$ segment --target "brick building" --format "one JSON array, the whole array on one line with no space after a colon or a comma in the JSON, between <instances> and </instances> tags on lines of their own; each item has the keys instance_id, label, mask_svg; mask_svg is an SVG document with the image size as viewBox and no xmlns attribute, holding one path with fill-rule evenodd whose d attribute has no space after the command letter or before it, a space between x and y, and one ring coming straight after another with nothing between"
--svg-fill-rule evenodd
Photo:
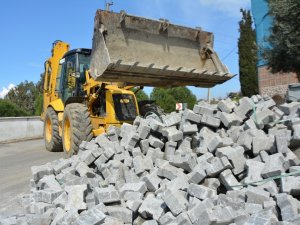
<instances>
[{"instance_id":1,"label":"brick building","mask_svg":"<svg viewBox=\"0 0 300 225\"><path fill-rule=\"evenodd\" d=\"M268 68L268 62L262 58L262 49L269 46L267 39L270 33L272 22L272 18L269 14L269 8L267 0L251 0L252 8L252 13L254 18L254 22L256 30L256 36L259 49L258 75L259 91L261 95L267 94L275 99L279 100L285 96L287 89L287 85L293 83L299 83L299 80L296 74L292 73L284 73L272 74Z\"/></svg>"}]
</instances>

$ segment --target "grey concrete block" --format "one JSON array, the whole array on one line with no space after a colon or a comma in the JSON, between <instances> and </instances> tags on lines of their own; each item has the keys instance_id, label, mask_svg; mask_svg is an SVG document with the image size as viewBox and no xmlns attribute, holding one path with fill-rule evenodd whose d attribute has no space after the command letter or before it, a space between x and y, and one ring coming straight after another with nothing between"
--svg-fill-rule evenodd
<instances>
[{"instance_id":1,"label":"grey concrete block","mask_svg":"<svg viewBox=\"0 0 300 225\"><path fill-rule=\"evenodd\" d=\"M244 119L249 112L253 110L254 105L253 101L249 98L247 97L243 97L243 98L239 100L239 105L234 109L236 110L234 110L237 115L243 119Z\"/></svg>"},{"instance_id":2,"label":"grey concrete block","mask_svg":"<svg viewBox=\"0 0 300 225\"><path fill-rule=\"evenodd\" d=\"M227 100L222 100L218 103L217 107L218 105L219 110L221 110L223 112L227 113L231 113L236 106L236 104L229 98L225 99Z\"/></svg>"},{"instance_id":3,"label":"grey concrete block","mask_svg":"<svg viewBox=\"0 0 300 225\"><path fill-rule=\"evenodd\" d=\"M265 151L271 153L275 153L276 149L275 143L275 139L274 136L265 137L263 136L255 136L257 137L253 137L253 153L255 156L259 154L260 151Z\"/></svg>"},{"instance_id":4,"label":"grey concrete block","mask_svg":"<svg viewBox=\"0 0 300 225\"><path fill-rule=\"evenodd\" d=\"M54 172L56 175L60 173L61 173L62 170L68 168L71 164L70 160L64 159L60 159L56 162L58 163L54 165L53 168Z\"/></svg>"},{"instance_id":5,"label":"grey concrete block","mask_svg":"<svg viewBox=\"0 0 300 225\"><path fill-rule=\"evenodd\" d=\"M141 150L144 155L148 153L147 152L149 149L149 142L146 138L146 140L141 140L140 142L140 146Z\"/></svg>"},{"instance_id":6,"label":"grey concrete block","mask_svg":"<svg viewBox=\"0 0 300 225\"><path fill-rule=\"evenodd\" d=\"M251 129L257 129L257 127L253 119L249 118L249 119L245 121L244 125L244 129L246 130Z\"/></svg>"},{"instance_id":7,"label":"grey concrete block","mask_svg":"<svg viewBox=\"0 0 300 225\"><path fill-rule=\"evenodd\" d=\"M260 189L256 187L253 187L249 186L246 191L247 203L262 204L264 203L262 202L269 201L270 199L270 193L266 191Z\"/></svg>"},{"instance_id":8,"label":"grey concrete block","mask_svg":"<svg viewBox=\"0 0 300 225\"><path fill-rule=\"evenodd\" d=\"M163 199L166 204L171 211L174 216L176 216L185 211L186 211L187 208L189 204L187 200L187 193L179 190L173 192L168 190L165 192L165 196L164 194Z\"/></svg>"},{"instance_id":9,"label":"grey concrete block","mask_svg":"<svg viewBox=\"0 0 300 225\"><path fill-rule=\"evenodd\" d=\"M227 157L232 165L233 165L233 173L236 175L241 173L244 171L246 162L246 159L244 155L244 150L240 145L239 147L231 148L233 147L228 147L218 148L216 152L216 156L220 158L223 157Z\"/></svg>"},{"instance_id":10,"label":"grey concrete block","mask_svg":"<svg viewBox=\"0 0 300 225\"><path fill-rule=\"evenodd\" d=\"M275 136L277 151L281 153L286 153L289 151L288 144L289 146L289 141L285 136L281 135L280 136L279 134Z\"/></svg>"},{"instance_id":11,"label":"grey concrete block","mask_svg":"<svg viewBox=\"0 0 300 225\"><path fill-rule=\"evenodd\" d=\"M95 161L96 158L93 153L92 150L88 149L88 150L80 152L79 152L78 156L79 155L80 160L84 162L85 164L89 166L91 164ZM95 144L97 147L97 148L99 147Z\"/></svg>"},{"instance_id":12,"label":"grey concrete block","mask_svg":"<svg viewBox=\"0 0 300 225\"><path fill-rule=\"evenodd\" d=\"M284 165L286 169L287 168L293 166L298 166L300 165L300 161L298 157L294 152L289 149L288 148L286 153L284 153L285 161L286 161Z\"/></svg>"},{"instance_id":13,"label":"grey concrete block","mask_svg":"<svg viewBox=\"0 0 300 225\"><path fill-rule=\"evenodd\" d=\"M242 118L240 118L236 113L232 113L230 114L225 112L221 112L223 113L220 113L220 119L222 123L223 123L225 127L230 128L232 126L238 126L243 122Z\"/></svg>"},{"instance_id":14,"label":"grey concrete block","mask_svg":"<svg viewBox=\"0 0 300 225\"><path fill-rule=\"evenodd\" d=\"M167 225L171 223L176 219L171 212L167 212L167 213L161 216L158 221L160 225L165 224Z\"/></svg>"},{"instance_id":15,"label":"grey concrete block","mask_svg":"<svg viewBox=\"0 0 300 225\"><path fill-rule=\"evenodd\" d=\"M146 172L145 162L144 158L141 156L137 156L133 158L133 163L134 169L136 174L138 175L144 172L145 170Z\"/></svg>"},{"instance_id":16,"label":"grey concrete block","mask_svg":"<svg viewBox=\"0 0 300 225\"><path fill-rule=\"evenodd\" d=\"M188 172L191 172L196 165L197 164L196 160L196 155L194 154L187 154L183 153L181 154L177 154L172 156L170 160L170 164L176 167L182 168L183 169Z\"/></svg>"},{"instance_id":17,"label":"grey concrete block","mask_svg":"<svg viewBox=\"0 0 300 225\"><path fill-rule=\"evenodd\" d=\"M53 168L50 168L50 167L46 165L41 165L43 166L32 166L31 168L32 176L34 181L37 182L45 176L50 175L54 173Z\"/></svg>"},{"instance_id":18,"label":"grey concrete block","mask_svg":"<svg viewBox=\"0 0 300 225\"><path fill-rule=\"evenodd\" d=\"M266 178L274 176L281 175L281 173L283 173L288 169L285 164L285 160L284 156L280 153L275 153L277 154L270 155L267 160L264 168L261 174L263 178Z\"/></svg>"},{"instance_id":19,"label":"grey concrete block","mask_svg":"<svg viewBox=\"0 0 300 225\"><path fill-rule=\"evenodd\" d=\"M178 216L177 216L175 221L177 222L175 224L181 225L185 224L183 225L192 225L192 224L187 213L185 212L182 213Z\"/></svg>"},{"instance_id":20,"label":"grey concrete block","mask_svg":"<svg viewBox=\"0 0 300 225\"><path fill-rule=\"evenodd\" d=\"M137 131L140 137L140 139L144 140L150 135L151 127L146 123L141 123L138 128Z\"/></svg>"},{"instance_id":21,"label":"grey concrete block","mask_svg":"<svg viewBox=\"0 0 300 225\"><path fill-rule=\"evenodd\" d=\"M179 141L183 139L183 132L179 130L177 130L176 126L170 126L172 127L167 127L162 130L162 134L166 137L167 137L169 142L172 141L170 142L175 142Z\"/></svg>"},{"instance_id":22,"label":"grey concrete block","mask_svg":"<svg viewBox=\"0 0 300 225\"><path fill-rule=\"evenodd\" d=\"M145 182L141 181L143 182L133 183L126 183L121 187L119 191L120 195L120 197L123 197L124 196L126 192L138 192L142 194L143 194L147 191L147 187L145 183Z\"/></svg>"},{"instance_id":23,"label":"grey concrete block","mask_svg":"<svg viewBox=\"0 0 300 225\"><path fill-rule=\"evenodd\" d=\"M157 173L158 169L156 169L148 175L145 176L141 179L146 183L147 189L151 192L155 192L159 187L159 183L160 185L161 180L157 175Z\"/></svg>"},{"instance_id":24,"label":"grey concrete block","mask_svg":"<svg viewBox=\"0 0 300 225\"><path fill-rule=\"evenodd\" d=\"M95 177L95 174L92 169L87 166L84 162L80 162L76 167L76 170L80 176L81 177L87 176L88 177Z\"/></svg>"},{"instance_id":25,"label":"grey concrete block","mask_svg":"<svg viewBox=\"0 0 300 225\"><path fill-rule=\"evenodd\" d=\"M299 176L295 177L293 176L289 176L291 177L283 177L279 180L281 180L281 185L280 187L281 193L285 193L290 194L294 196L299 196L300 194L300 178Z\"/></svg>"},{"instance_id":26,"label":"grey concrete block","mask_svg":"<svg viewBox=\"0 0 300 225\"><path fill-rule=\"evenodd\" d=\"M221 122L220 119L216 118L215 118L212 116L207 115L203 115L201 121L201 123L212 127L214 128L218 128L219 127Z\"/></svg>"},{"instance_id":27,"label":"grey concrete block","mask_svg":"<svg viewBox=\"0 0 300 225\"><path fill-rule=\"evenodd\" d=\"M110 185L111 186L109 186L105 188L100 188L96 187L94 190L95 197L96 201L98 204L101 203L107 204L108 203L115 203L120 201L120 199L118 191L114 187Z\"/></svg>"},{"instance_id":28,"label":"grey concrete block","mask_svg":"<svg viewBox=\"0 0 300 225\"><path fill-rule=\"evenodd\" d=\"M171 160L170 159L175 153L176 148L177 146L177 142L169 142L171 141L165 143L165 157L167 160Z\"/></svg>"},{"instance_id":29,"label":"grey concrete block","mask_svg":"<svg viewBox=\"0 0 300 225\"><path fill-rule=\"evenodd\" d=\"M219 179L215 178L208 178L206 179L205 179L202 185L203 185L209 188L213 189L217 191L218 187L219 189L220 183Z\"/></svg>"},{"instance_id":30,"label":"grey concrete block","mask_svg":"<svg viewBox=\"0 0 300 225\"><path fill-rule=\"evenodd\" d=\"M158 225L157 221L155 220L147 220L149 221L145 221L142 225Z\"/></svg>"},{"instance_id":31,"label":"grey concrete block","mask_svg":"<svg viewBox=\"0 0 300 225\"><path fill-rule=\"evenodd\" d=\"M277 204L280 209L280 213L283 221L286 221L291 220L297 216L298 214L298 201L291 196L284 193L283 194L279 194L276 196L276 200Z\"/></svg>"},{"instance_id":32,"label":"grey concrete block","mask_svg":"<svg viewBox=\"0 0 300 225\"><path fill-rule=\"evenodd\" d=\"M198 132L198 129L197 124L191 124L185 123L184 125L183 123L182 130L183 134L186 135L190 135L194 134Z\"/></svg>"},{"instance_id":33,"label":"grey concrete block","mask_svg":"<svg viewBox=\"0 0 300 225\"><path fill-rule=\"evenodd\" d=\"M107 206L108 215L109 215L118 219L119 219L125 223L132 224L132 217L133 212L130 210L124 207L118 206Z\"/></svg>"},{"instance_id":34,"label":"grey concrete block","mask_svg":"<svg viewBox=\"0 0 300 225\"><path fill-rule=\"evenodd\" d=\"M164 157L164 152L159 148L149 148L149 149L146 155L146 158L151 158L152 160L152 162L154 162L158 159L163 159Z\"/></svg>"},{"instance_id":35,"label":"grey concrete block","mask_svg":"<svg viewBox=\"0 0 300 225\"><path fill-rule=\"evenodd\" d=\"M62 194L62 191L60 190L61 191L44 190L37 190L33 192L33 195L35 202L42 202L50 204L52 204L55 199L60 195Z\"/></svg>"},{"instance_id":36,"label":"grey concrete block","mask_svg":"<svg viewBox=\"0 0 300 225\"><path fill-rule=\"evenodd\" d=\"M199 134L199 139L200 145L197 149L197 153L205 154L208 150L207 148L208 144L211 140L212 139L217 135L207 127L203 127L200 131Z\"/></svg>"},{"instance_id":37,"label":"grey concrete block","mask_svg":"<svg viewBox=\"0 0 300 225\"><path fill-rule=\"evenodd\" d=\"M245 206L245 212L248 214L254 214L259 212L263 210L263 208L262 204L248 203L246 203Z\"/></svg>"},{"instance_id":38,"label":"grey concrete block","mask_svg":"<svg viewBox=\"0 0 300 225\"><path fill-rule=\"evenodd\" d=\"M202 185L190 184L188 190L188 192L190 195L200 199L200 200L204 200L204 199L213 197L217 195L217 191L210 188L206 187Z\"/></svg>"},{"instance_id":39,"label":"grey concrete block","mask_svg":"<svg viewBox=\"0 0 300 225\"><path fill-rule=\"evenodd\" d=\"M241 146L245 148L245 150L251 150L252 148L253 137L255 137L257 133L257 130L249 129L245 131L242 131L239 135L236 143Z\"/></svg>"},{"instance_id":40,"label":"grey concrete block","mask_svg":"<svg viewBox=\"0 0 300 225\"><path fill-rule=\"evenodd\" d=\"M220 182L225 186L227 190L238 190L242 188L243 187L237 186L240 185L240 184L229 169L227 169L221 173L219 177L220 178Z\"/></svg>"},{"instance_id":41,"label":"grey concrete block","mask_svg":"<svg viewBox=\"0 0 300 225\"><path fill-rule=\"evenodd\" d=\"M94 163L97 167L99 171L101 169L102 165L106 163L108 160L108 159L103 153L102 155L98 157L98 158Z\"/></svg>"},{"instance_id":42,"label":"grey concrete block","mask_svg":"<svg viewBox=\"0 0 300 225\"><path fill-rule=\"evenodd\" d=\"M246 183L250 183L260 181L263 179L261 175L262 172L264 168L265 164L265 163L260 162L253 160L249 159L251 160L246 160L246 163L247 175L244 181Z\"/></svg>"},{"instance_id":43,"label":"grey concrete block","mask_svg":"<svg viewBox=\"0 0 300 225\"><path fill-rule=\"evenodd\" d=\"M184 111L183 114L183 118L191 122L196 123L200 123L201 120L201 116L195 113L191 110L188 109Z\"/></svg>"},{"instance_id":44,"label":"grey concrete block","mask_svg":"<svg viewBox=\"0 0 300 225\"><path fill-rule=\"evenodd\" d=\"M140 138L138 134L136 133L132 133L127 136L127 137L122 139L121 142L121 146L122 146L127 150L131 151L136 145Z\"/></svg>"},{"instance_id":45,"label":"grey concrete block","mask_svg":"<svg viewBox=\"0 0 300 225\"><path fill-rule=\"evenodd\" d=\"M266 109L262 111L255 114L251 116L251 119L253 119L258 127L261 129L265 127L264 126L269 124L275 121L276 117L274 112L268 109Z\"/></svg>"},{"instance_id":46,"label":"grey concrete block","mask_svg":"<svg viewBox=\"0 0 300 225\"><path fill-rule=\"evenodd\" d=\"M187 211L190 220L194 225L195 223L199 218L200 214L204 212L205 210L206 212L206 207L204 203L200 201L201 202L197 202L197 204L195 206L188 210L188 213Z\"/></svg>"},{"instance_id":47,"label":"grey concrete block","mask_svg":"<svg viewBox=\"0 0 300 225\"><path fill-rule=\"evenodd\" d=\"M215 135L212 139L211 138L207 145L207 150L208 148L209 152L213 153L215 152L217 148L219 148L223 146L223 140L219 135Z\"/></svg>"},{"instance_id":48,"label":"grey concrete block","mask_svg":"<svg viewBox=\"0 0 300 225\"><path fill-rule=\"evenodd\" d=\"M201 166L203 165L197 164L187 176L188 176L188 179L189 183L199 184L199 183L205 179L206 175L205 169Z\"/></svg>"},{"instance_id":49,"label":"grey concrete block","mask_svg":"<svg viewBox=\"0 0 300 225\"><path fill-rule=\"evenodd\" d=\"M203 103L198 103L198 105L195 105L193 109L193 112L197 114L206 115L210 115L212 116L217 110L216 108L212 107L212 105L205 103L201 102Z\"/></svg>"},{"instance_id":50,"label":"grey concrete block","mask_svg":"<svg viewBox=\"0 0 300 225\"><path fill-rule=\"evenodd\" d=\"M113 126L110 126L107 131L107 136L110 141L115 142L119 142L119 136L121 132L121 129L117 127Z\"/></svg>"},{"instance_id":51,"label":"grey concrete block","mask_svg":"<svg viewBox=\"0 0 300 225\"><path fill-rule=\"evenodd\" d=\"M153 147L156 148L160 148L161 150L164 146L164 143L162 141L155 137L151 135L150 135L148 139L149 140L149 144Z\"/></svg>"},{"instance_id":52,"label":"grey concrete block","mask_svg":"<svg viewBox=\"0 0 300 225\"><path fill-rule=\"evenodd\" d=\"M232 169L232 166L227 158L227 157L218 158L216 157L210 161L210 163L206 169L206 172L209 177L214 177L216 176L223 171L227 169Z\"/></svg>"},{"instance_id":53,"label":"grey concrete block","mask_svg":"<svg viewBox=\"0 0 300 225\"><path fill-rule=\"evenodd\" d=\"M86 213L84 214L79 215L79 216L75 221L73 224L76 225L89 225L102 224L104 221L106 217L106 215L102 212L102 208L101 205L98 205L86 211Z\"/></svg>"},{"instance_id":54,"label":"grey concrete block","mask_svg":"<svg viewBox=\"0 0 300 225\"><path fill-rule=\"evenodd\" d=\"M56 208L60 208L64 209L68 199L68 197L66 193L67 192L64 192L62 193L52 202L53 204Z\"/></svg>"},{"instance_id":55,"label":"grey concrete block","mask_svg":"<svg viewBox=\"0 0 300 225\"><path fill-rule=\"evenodd\" d=\"M179 168L176 167L169 164L166 164L157 170L159 171L157 172L158 176L166 178L170 180L172 180L178 177L178 173L179 174L183 173L183 169Z\"/></svg>"},{"instance_id":56,"label":"grey concrete block","mask_svg":"<svg viewBox=\"0 0 300 225\"><path fill-rule=\"evenodd\" d=\"M49 189L55 191L60 191L62 190L61 186L55 178L55 176L53 175L48 175L50 176L45 176L41 179L39 181L37 185L38 188L41 189Z\"/></svg>"},{"instance_id":57,"label":"grey concrete block","mask_svg":"<svg viewBox=\"0 0 300 225\"><path fill-rule=\"evenodd\" d=\"M293 102L289 103L285 103L278 107L286 114L284 115L294 115L299 112L300 104L299 102Z\"/></svg>"},{"instance_id":58,"label":"grey concrete block","mask_svg":"<svg viewBox=\"0 0 300 225\"><path fill-rule=\"evenodd\" d=\"M65 210L69 210L72 208L74 208L78 210L84 210L86 209L86 205L84 201L84 193L85 193L87 189L87 185L85 184L81 184L83 185L79 185L67 186L65 188L66 193L67 191L68 196L68 200L65 206Z\"/></svg>"},{"instance_id":59,"label":"grey concrete block","mask_svg":"<svg viewBox=\"0 0 300 225\"><path fill-rule=\"evenodd\" d=\"M155 198L153 195L148 195L144 200L138 211L143 218L146 219L152 219L157 220L162 216L164 211L163 200Z\"/></svg>"},{"instance_id":60,"label":"grey concrete block","mask_svg":"<svg viewBox=\"0 0 300 225\"><path fill-rule=\"evenodd\" d=\"M130 200L126 201L126 207L135 213L137 212L139 208L142 203L142 200L138 199L139 200Z\"/></svg>"},{"instance_id":61,"label":"grey concrete block","mask_svg":"<svg viewBox=\"0 0 300 225\"><path fill-rule=\"evenodd\" d=\"M164 121L167 127L179 125L177 124L180 124L181 120L181 114L173 112L173 113L170 114L166 116L165 120Z\"/></svg>"}]
</instances>

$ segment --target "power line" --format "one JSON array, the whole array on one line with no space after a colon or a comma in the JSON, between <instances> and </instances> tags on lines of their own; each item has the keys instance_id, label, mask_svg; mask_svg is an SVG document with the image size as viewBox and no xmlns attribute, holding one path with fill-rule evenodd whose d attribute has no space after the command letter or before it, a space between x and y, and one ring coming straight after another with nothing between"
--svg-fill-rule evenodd
<instances>
[{"instance_id":1,"label":"power line","mask_svg":"<svg viewBox=\"0 0 300 225\"><path fill-rule=\"evenodd\" d=\"M223 57L221 61L223 61L233 53L238 47L239 46L235 46L225 57Z\"/></svg>"}]
</instances>

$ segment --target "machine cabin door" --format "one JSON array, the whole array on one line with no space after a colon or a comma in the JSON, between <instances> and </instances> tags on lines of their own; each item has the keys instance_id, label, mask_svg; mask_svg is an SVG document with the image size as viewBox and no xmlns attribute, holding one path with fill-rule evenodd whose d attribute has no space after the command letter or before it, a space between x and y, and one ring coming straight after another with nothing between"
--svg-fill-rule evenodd
<instances>
[{"instance_id":1,"label":"machine cabin door","mask_svg":"<svg viewBox=\"0 0 300 225\"><path fill-rule=\"evenodd\" d=\"M61 60L61 65L60 63L61 68L60 73L60 80L59 95L63 102L65 103L68 99L68 98L76 96L76 79L75 75L76 69L76 54L74 54L68 56Z\"/></svg>"}]
</instances>

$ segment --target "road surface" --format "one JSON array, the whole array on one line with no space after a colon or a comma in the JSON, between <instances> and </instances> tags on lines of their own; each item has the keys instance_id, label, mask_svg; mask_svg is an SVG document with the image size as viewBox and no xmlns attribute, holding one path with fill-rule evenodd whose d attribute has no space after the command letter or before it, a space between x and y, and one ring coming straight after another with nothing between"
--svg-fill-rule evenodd
<instances>
[{"instance_id":1,"label":"road surface","mask_svg":"<svg viewBox=\"0 0 300 225\"><path fill-rule=\"evenodd\" d=\"M39 139L40 140L35 140L25 141L13 143L4 144L0 144L0 215L5 215L5 216L13 214L21 210L20 204L22 195L30 193L29 182L31 178L31 166L42 165L48 162L64 157L64 152L55 152L53 153L46 151L43 140Z\"/></svg>"}]
</instances>

